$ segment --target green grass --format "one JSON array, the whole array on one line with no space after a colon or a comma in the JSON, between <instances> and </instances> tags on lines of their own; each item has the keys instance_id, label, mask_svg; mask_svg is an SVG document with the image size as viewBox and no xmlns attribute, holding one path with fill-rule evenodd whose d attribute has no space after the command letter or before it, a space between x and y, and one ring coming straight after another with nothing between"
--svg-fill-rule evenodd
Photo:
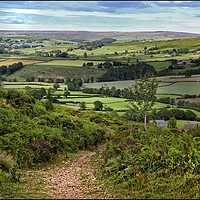
<instances>
[{"instance_id":1,"label":"green grass","mask_svg":"<svg viewBox=\"0 0 200 200\"><path fill-rule=\"evenodd\" d=\"M164 87L159 87L157 91L158 95L160 93L164 94L162 93L169 94L178 94L182 95L187 94L192 94L190 95L194 94L199 95L200 93L200 82L177 82L179 83L175 83L171 85Z\"/></svg>"},{"instance_id":2,"label":"green grass","mask_svg":"<svg viewBox=\"0 0 200 200\"><path fill-rule=\"evenodd\" d=\"M73 78L77 76L80 77L84 78L88 77L92 77L92 76L96 78L104 73L104 70L92 69L91 67L91 69L79 67L75 67L56 65L29 65L31 66L26 66L22 69L18 71L12 75L9 76L9 78L18 78L16 79L30 77L40 75L46 75L50 76L53 75L67 77Z\"/></svg>"},{"instance_id":3,"label":"green grass","mask_svg":"<svg viewBox=\"0 0 200 200\"><path fill-rule=\"evenodd\" d=\"M42 65L47 65L60 66L58 65L66 66L81 67L82 67L83 63L91 62L95 63L93 64L96 65L102 62L94 61L78 60L52 60L54 61L50 61L45 63L39 64Z\"/></svg>"},{"instance_id":4,"label":"green grass","mask_svg":"<svg viewBox=\"0 0 200 200\"><path fill-rule=\"evenodd\" d=\"M156 71L160 71L164 69L169 67L171 65L171 61L165 61L161 62L151 61L152 62L147 62L147 64L152 65L155 69Z\"/></svg>"},{"instance_id":5,"label":"green grass","mask_svg":"<svg viewBox=\"0 0 200 200\"><path fill-rule=\"evenodd\" d=\"M85 103L92 104L94 104L92 103L98 100L101 101L106 104L108 103L119 102L123 102L126 100L122 98L106 97L92 97L90 98L70 98L70 101L78 102L85 101Z\"/></svg>"},{"instance_id":6,"label":"green grass","mask_svg":"<svg viewBox=\"0 0 200 200\"><path fill-rule=\"evenodd\" d=\"M177 128L183 128L184 126L185 125L189 123L192 124L200 124L200 122L195 121L181 120L176 120L177 122Z\"/></svg>"},{"instance_id":7,"label":"green grass","mask_svg":"<svg viewBox=\"0 0 200 200\"><path fill-rule=\"evenodd\" d=\"M112 87L116 87L118 89L128 88L130 86L134 84L134 80L124 80L126 81L122 81L108 82L103 82L89 83L85 83L84 82L83 87L90 88L101 88L103 86L111 88Z\"/></svg>"},{"instance_id":8,"label":"green grass","mask_svg":"<svg viewBox=\"0 0 200 200\"><path fill-rule=\"evenodd\" d=\"M42 87L46 89L50 88L52 86L48 85L50 86L38 85L30 85L26 84L28 85L22 84L24 85L5 85L4 88L7 89L23 89L28 86L32 88L36 88L34 89L38 88L42 88Z\"/></svg>"},{"instance_id":9,"label":"green grass","mask_svg":"<svg viewBox=\"0 0 200 200\"><path fill-rule=\"evenodd\" d=\"M84 102L86 103L86 107L89 108L94 108L94 102L97 101L97 100L102 102L104 106L110 107L116 110L127 109L128 102L125 101L127 100L122 98L106 97L95 97L81 98L77 98L69 97L71 98L64 99L60 99L58 100L63 101L67 103L67 105L74 105L79 106L79 102L85 101ZM74 101L74 103L69 103L67 102L72 102L70 101Z\"/></svg>"},{"instance_id":10,"label":"green grass","mask_svg":"<svg viewBox=\"0 0 200 200\"><path fill-rule=\"evenodd\" d=\"M53 83L39 82L12 82L4 81L4 84L7 85L38 85L47 86L51 85L52 87Z\"/></svg>"},{"instance_id":11,"label":"green grass","mask_svg":"<svg viewBox=\"0 0 200 200\"><path fill-rule=\"evenodd\" d=\"M122 89L127 88L133 85L136 82L133 80L124 80L126 81L121 81L107 82L103 82L89 83L85 83L84 82L83 87L88 88L98 88L98 89L102 87L102 86L111 88L112 87L116 87L118 89ZM168 91L168 87L173 88L173 85L176 83L169 83L159 82L157 93L168 94L182 94L182 92L180 93L174 93L169 90ZM191 87L196 86L194 81L194 85L192 84L191 83ZM184 85L181 91L184 90L185 85ZM180 84L180 88L182 85L183 84ZM168 77L166 79L170 77L168 75ZM196 90L198 90L197 88ZM184 92L183 94L185 94ZM186 88L185 89L186 91ZM193 89L194 91L194 88Z\"/></svg>"},{"instance_id":12,"label":"green grass","mask_svg":"<svg viewBox=\"0 0 200 200\"><path fill-rule=\"evenodd\" d=\"M127 100L123 98L107 97L88 97L83 98L81 97L79 98L69 97L66 99L60 99L58 100L63 101L67 103L68 106L69 105L79 105L79 101L80 102L84 101L86 103L86 107L89 108L94 108L94 102L98 100L102 102L104 106L110 107L114 109L115 110L127 110L129 104ZM163 108L164 108L168 105L163 103L157 102L156 101L154 108L158 109ZM68 103L73 101L75 103Z\"/></svg>"},{"instance_id":13,"label":"green grass","mask_svg":"<svg viewBox=\"0 0 200 200\"><path fill-rule=\"evenodd\" d=\"M171 94L156 94L156 97L159 98L167 97L174 98L181 98L182 96L183 95L179 95L173 94L175 95Z\"/></svg>"},{"instance_id":14,"label":"green grass","mask_svg":"<svg viewBox=\"0 0 200 200\"><path fill-rule=\"evenodd\" d=\"M53 87L53 83L36 82L4 82L4 88L9 89L15 89L19 90L23 89L28 86L32 88L42 88L42 87L46 89L51 88L49 87ZM64 86L63 84L60 85L62 90L63 88L64 90Z\"/></svg>"},{"instance_id":15,"label":"green grass","mask_svg":"<svg viewBox=\"0 0 200 200\"><path fill-rule=\"evenodd\" d=\"M67 45L59 46L49 45L45 47L39 48L23 48L19 50L24 53L29 54L35 53L35 51L44 51L49 52L53 50L56 50L67 51L68 48L73 48L78 46L74 45L69 45L71 44Z\"/></svg>"},{"instance_id":16,"label":"green grass","mask_svg":"<svg viewBox=\"0 0 200 200\"><path fill-rule=\"evenodd\" d=\"M186 76L180 75L172 75L168 76L165 76L155 77L160 81L172 78L183 78Z\"/></svg>"},{"instance_id":17,"label":"green grass","mask_svg":"<svg viewBox=\"0 0 200 200\"><path fill-rule=\"evenodd\" d=\"M197 50L200 46L199 38L190 38L188 39L159 41L149 42L133 42L115 43L103 46L102 48L98 48L93 50L87 50L75 49L69 52L70 54L74 54L80 57L80 60L71 60L60 58L43 57L35 56L23 56L24 59L30 59L48 61L44 63L31 65L21 70L10 76L10 78L17 78L17 79L40 75L42 74L49 75L67 76L71 78L77 76L84 78L93 76L96 78L103 74L106 71L94 69L81 69L82 64L88 62L93 61L95 65L101 62L105 62L106 58L111 61L116 60L123 62L127 62L128 57L130 60L130 64L135 63L137 59L145 61L154 66L157 71L164 69L170 65L172 62L167 60L172 59L181 59L198 58L199 56L198 54L194 54L191 50ZM157 46L159 50L163 50L176 48L188 48L190 52L186 54L169 58L163 58L163 54L155 54L153 58L150 58L150 55L144 55L144 53L139 53L135 51L142 50L146 47L150 48ZM46 42L47 46L43 48L32 49L21 49L22 52L32 53L36 50L41 51L49 51L57 49L62 49L60 50L65 51L69 48L78 46L74 45L67 45L55 46L54 44L57 40L52 39ZM124 81L123 85L119 84L114 87L123 88L129 86ZM83 55L86 51L88 57L84 60ZM128 50L129 54L124 55L125 50ZM178 71L183 71L187 69L175 70ZM119 55L113 55L116 51ZM112 83L103 83L105 84L112 85ZM19 55L14 57L19 58ZM132 55L135 54L135 56Z\"/></svg>"}]
</instances>

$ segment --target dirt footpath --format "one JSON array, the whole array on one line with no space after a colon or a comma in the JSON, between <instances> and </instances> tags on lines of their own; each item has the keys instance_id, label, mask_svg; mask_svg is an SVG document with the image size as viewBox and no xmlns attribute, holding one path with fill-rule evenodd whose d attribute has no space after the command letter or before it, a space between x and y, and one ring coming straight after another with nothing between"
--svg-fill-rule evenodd
<instances>
[{"instance_id":1,"label":"dirt footpath","mask_svg":"<svg viewBox=\"0 0 200 200\"><path fill-rule=\"evenodd\" d=\"M96 153L94 152L84 151L79 154L76 158L69 162L63 161L60 163L53 166L47 170L41 170L36 173L39 178L43 183L43 187L42 191L37 191L40 193L47 194L50 198L55 199L111 199L115 197L109 193L109 189L103 189L103 184L96 180L94 174L94 170L95 172L94 166L91 165L90 161L91 157Z\"/></svg>"}]
</instances>

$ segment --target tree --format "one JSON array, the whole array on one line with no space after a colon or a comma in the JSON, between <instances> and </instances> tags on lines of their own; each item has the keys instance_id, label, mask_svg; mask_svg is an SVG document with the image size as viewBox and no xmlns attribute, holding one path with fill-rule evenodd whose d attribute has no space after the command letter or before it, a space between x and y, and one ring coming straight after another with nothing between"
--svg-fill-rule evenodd
<instances>
[{"instance_id":1,"label":"tree","mask_svg":"<svg viewBox=\"0 0 200 200\"><path fill-rule=\"evenodd\" d=\"M85 68L87 67L86 63L83 63L82 67Z\"/></svg>"},{"instance_id":2,"label":"tree","mask_svg":"<svg viewBox=\"0 0 200 200\"><path fill-rule=\"evenodd\" d=\"M4 84L1 76L0 77L0 88L3 88Z\"/></svg>"},{"instance_id":3,"label":"tree","mask_svg":"<svg viewBox=\"0 0 200 200\"><path fill-rule=\"evenodd\" d=\"M190 70L187 70L185 73L185 77L187 78L191 77L192 74Z\"/></svg>"},{"instance_id":4,"label":"tree","mask_svg":"<svg viewBox=\"0 0 200 200\"><path fill-rule=\"evenodd\" d=\"M80 104L80 108L81 110L85 110L86 108L86 104L83 100Z\"/></svg>"},{"instance_id":5,"label":"tree","mask_svg":"<svg viewBox=\"0 0 200 200\"><path fill-rule=\"evenodd\" d=\"M53 104L52 104L54 100L53 95L53 90L54 89L50 88L47 90L46 99L45 106L46 110L53 110Z\"/></svg>"},{"instance_id":6,"label":"tree","mask_svg":"<svg viewBox=\"0 0 200 200\"><path fill-rule=\"evenodd\" d=\"M46 95L46 91L45 88L41 87L43 88L37 88L39 89L32 88L28 86L26 86L25 89L26 93L32 96L36 99L41 100L43 97L44 96Z\"/></svg>"},{"instance_id":7,"label":"tree","mask_svg":"<svg viewBox=\"0 0 200 200\"><path fill-rule=\"evenodd\" d=\"M70 95L70 92L67 90L65 90L64 95L66 98Z\"/></svg>"},{"instance_id":8,"label":"tree","mask_svg":"<svg viewBox=\"0 0 200 200\"><path fill-rule=\"evenodd\" d=\"M190 110L186 110L185 113L185 119L187 120L191 120L192 121L196 120L197 116L195 113Z\"/></svg>"},{"instance_id":9,"label":"tree","mask_svg":"<svg viewBox=\"0 0 200 200\"><path fill-rule=\"evenodd\" d=\"M177 121L176 121L175 117L171 117L169 121L168 122L168 127L171 129L176 129L177 125Z\"/></svg>"},{"instance_id":10,"label":"tree","mask_svg":"<svg viewBox=\"0 0 200 200\"><path fill-rule=\"evenodd\" d=\"M103 109L103 103L100 101L98 100L94 102L94 107L95 105L94 110L99 111Z\"/></svg>"},{"instance_id":11,"label":"tree","mask_svg":"<svg viewBox=\"0 0 200 200\"><path fill-rule=\"evenodd\" d=\"M87 58L87 53L85 51L84 56L84 58Z\"/></svg>"},{"instance_id":12,"label":"tree","mask_svg":"<svg viewBox=\"0 0 200 200\"><path fill-rule=\"evenodd\" d=\"M142 114L144 122L144 128L146 132L147 130L146 125L147 121L147 117L149 110L150 112L156 100L156 96L155 96L158 85L158 81L154 78L150 78L144 77L146 78L142 78L135 81L135 84L128 88L129 92L128 90L129 107L130 109L141 114Z\"/></svg>"},{"instance_id":13,"label":"tree","mask_svg":"<svg viewBox=\"0 0 200 200\"><path fill-rule=\"evenodd\" d=\"M91 83L94 83L94 77L91 77L90 79Z\"/></svg>"},{"instance_id":14,"label":"tree","mask_svg":"<svg viewBox=\"0 0 200 200\"><path fill-rule=\"evenodd\" d=\"M54 83L53 85L53 89L58 90L56 89L60 88L60 85L58 83Z\"/></svg>"}]
</instances>

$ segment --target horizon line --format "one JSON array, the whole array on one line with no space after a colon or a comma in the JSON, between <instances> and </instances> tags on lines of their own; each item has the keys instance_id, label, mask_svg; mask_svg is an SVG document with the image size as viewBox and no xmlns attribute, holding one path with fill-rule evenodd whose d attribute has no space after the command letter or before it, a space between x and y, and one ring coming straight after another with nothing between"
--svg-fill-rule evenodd
<instances>
[{"instance_id":1,"label":"horizon line","mask_svg":"<svg viewBox=\"0 0 200 200\"><path fill-rule=\"evenodd\" d=\"M136 32L134 33L145 32L143 33L152 32L168 32L181 33L196 34L200 35L200 33L189 32L185 31L172 31L168 30L170 31L162 30L163 31L159 30L152 31L152 30L147 31L149 30L145 31L116 31L106 30L102 31L96 30L87 31L85 30L68 30L52 29L46 29L42 30L34 29L21 29L23 30L15 29L0 29L0 33L2 31L19 31L17 32L22 31L35 31L40 32L47 31L51 32L50 31L54 32L53 31L71 32L112 32L127 33L132 33Z\"/></svg>"}]
</instances>

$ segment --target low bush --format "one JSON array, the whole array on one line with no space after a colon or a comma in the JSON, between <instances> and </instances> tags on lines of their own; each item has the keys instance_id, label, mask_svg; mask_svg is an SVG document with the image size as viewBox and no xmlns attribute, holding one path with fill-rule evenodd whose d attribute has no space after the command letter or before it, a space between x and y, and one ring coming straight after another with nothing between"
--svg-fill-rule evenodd
<instances>
[{"instance_id":1,"label":"low bush","mask_svg":"<svg viewBox=\"0 0 200 200\"><path fill-rule=\"evenodd\" d=\"M51 160L56 155L60 153L75 152L81 149L89 149L96 146L104 140L105 128L103 128L98 124L100 119L97 114L91 114L91 117L85 118L80 115L76 114L76 112L67 108L62 107L58 105L54 105L54 109L51 111L46 111L43 103L32 99L32 97L16 91L10 95L10 91L2 90L0 94L5 102L5 106L4 104L0 106L0 149L7 152L15 158L19 167L28 166L39 163L42 163ZM27 107L29 107L30 112L23 112L21 111ZM106 123L108 121L102 120Z\"/></svg>"},{"instance_id":2,"label":"low bush","mask_svg":"<svg viewBox=\"0 0 200 200\"><path fill-rule=\"evenodd\" d=\"M109 179L111 183L121 190L123 189L123 194L126 190L126 195L131 193L133 198L139 198L135 193L140 193L140 195L147 195L143 198L155 198L156 196L155 191L159 191L155 187L154 183L161 184L165 184L168 186L164 188L165 193L157 195L157 198L161 198L162 195L171 195L171 196L166 196L172 198L171 194L169 190L174 190L176 193L175 187L177 186L181 189L181 183L187 173L197 177L200 172L200 161L199 128L189 131L191 132L180 134L175 132L171 132L168 128L160 128L153 125L148 128L148 132L143 132L139 133L136 129L132 129L132 134L127 130L125 130L112 139L109 144L103 155L104 162L102 164L102 176ZM174 181L174 177L179 177L180 181L176 184L170 181ZM147 187L150 191L147 191Z\"/></svg>"}]
</instances>

